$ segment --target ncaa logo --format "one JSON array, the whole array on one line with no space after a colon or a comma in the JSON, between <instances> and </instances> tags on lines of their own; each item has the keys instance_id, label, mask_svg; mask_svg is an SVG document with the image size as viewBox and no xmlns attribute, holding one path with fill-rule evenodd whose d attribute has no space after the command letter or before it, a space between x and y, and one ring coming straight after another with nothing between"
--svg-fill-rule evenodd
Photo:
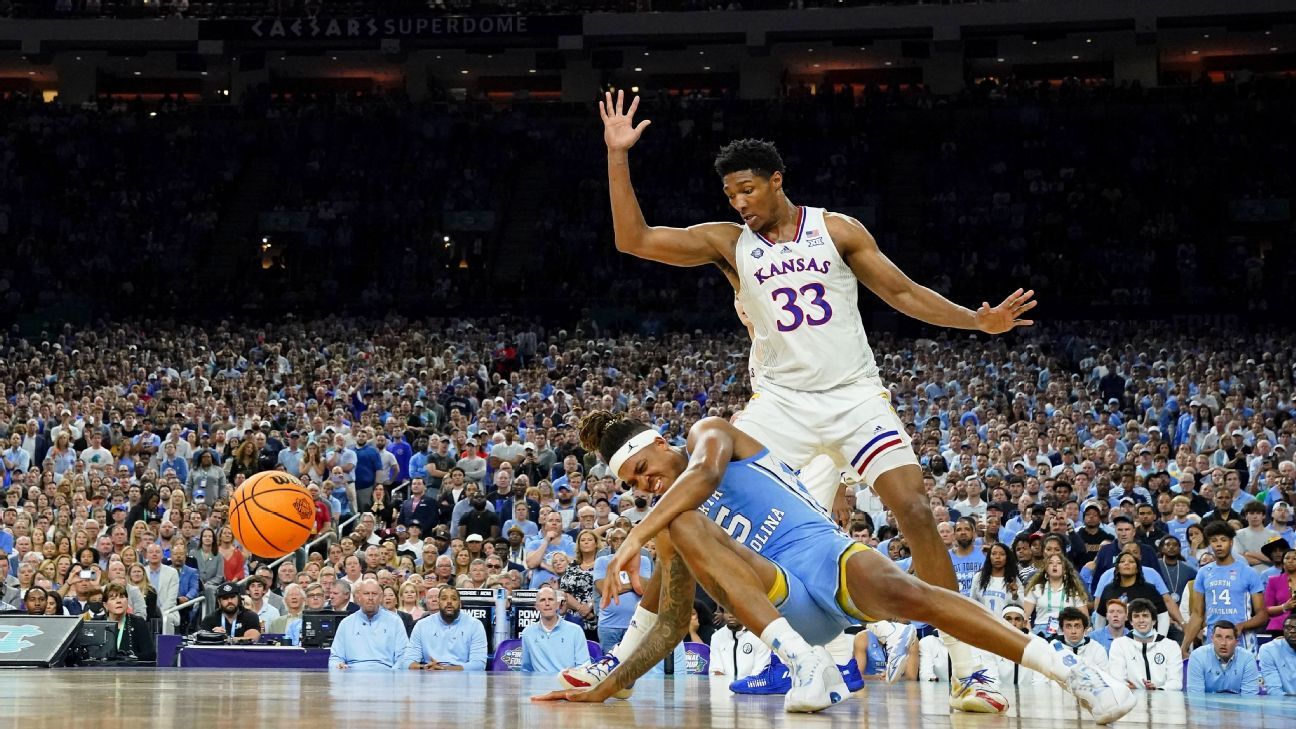
<instances>
[{"instance_id":1,"label":"ncaa logo","mask_svg":"<svg viewBox=\"0 0 1296 729\"><path fill-rule=\"evenodd\" d=\"M761 258L764 254L764 250L760 248L756 248L751 253L752 257L757 259Z\"/></svg>"}]
</instances>

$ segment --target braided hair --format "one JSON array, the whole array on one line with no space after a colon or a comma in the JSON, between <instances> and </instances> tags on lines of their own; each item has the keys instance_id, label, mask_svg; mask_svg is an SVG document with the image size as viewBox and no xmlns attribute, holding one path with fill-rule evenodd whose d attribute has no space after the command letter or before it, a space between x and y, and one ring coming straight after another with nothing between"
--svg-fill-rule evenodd
<instances>
[{"instance_id":1,"label":"braided hair","mask_svg":"<svg viewBox=\"0 0 1296 729\"><path fill-rule=\"evenodd\" d=\"M625 442L638 433L649 430L648 426L640 421L631 419L623 415L604 410L594 410L585 415L579 422L579 433L582 446L587 450L596 451L601 454L605 463L610 463L613 455Z\"/></svg>"}]
</instances>

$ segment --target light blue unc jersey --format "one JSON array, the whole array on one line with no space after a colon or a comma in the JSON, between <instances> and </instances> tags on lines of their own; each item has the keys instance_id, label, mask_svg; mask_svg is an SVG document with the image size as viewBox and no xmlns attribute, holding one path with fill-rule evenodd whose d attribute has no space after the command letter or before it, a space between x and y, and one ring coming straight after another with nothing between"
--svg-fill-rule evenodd
<instances>
[{"instance_id":1,"label":"light blue unc jersey","mask_svg":"<svg viewBox=\"0 0 1296 729\"><path fill-rule=\"evenodd\" d=\"M740 286L737 296L755 329L754 350L761 360L757 368L765 381L777 386L812 392L826 391L848 383L867 381L880 385L879 372L865 334L857 303L858 281L837 250L827 228L823 208L802 207L798 209L798 234L791 242L776 243L745 226L737 242L734 256Z\"/></svg>"},{"instance_id":2,"label":"light blue unc jersey","mask_svg":"<svg viewBox=\"0 0 1296 729\"><path fill-rule=\"evenodd\" d=\"M763 450L751 458L730 462L720 485L700 509L735 540L778 565L789 577L801 583L819 607L848 625L858 618L847 615L837 598L841 589L842 562L850 552L861 547L833 523L826 512L815 501L788 466Z\"/></svg>"}]
</instances>

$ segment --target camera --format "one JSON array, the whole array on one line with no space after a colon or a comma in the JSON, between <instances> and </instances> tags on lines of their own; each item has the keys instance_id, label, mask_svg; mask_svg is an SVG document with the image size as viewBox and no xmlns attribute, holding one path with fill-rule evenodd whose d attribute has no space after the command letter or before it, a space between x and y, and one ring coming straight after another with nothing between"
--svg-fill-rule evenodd
<instances>
[{"instance_id":1,"label":"camera","mask_svg":"<svg viewBox=\"0 0 1296 729\"><path fill-rule=\"evenodd\" d=\"M88 568L84 568L80 570L79 575L80 579L94 579L94 571Z\"/></svg>"}]
</instances>

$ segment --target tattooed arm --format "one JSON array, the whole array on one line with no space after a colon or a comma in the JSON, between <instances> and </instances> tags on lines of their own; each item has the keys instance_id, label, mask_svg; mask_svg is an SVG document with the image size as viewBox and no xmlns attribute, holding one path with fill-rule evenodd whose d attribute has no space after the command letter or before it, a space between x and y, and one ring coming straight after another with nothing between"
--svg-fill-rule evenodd
<instances>
[{"instance_id":1,"label":"tattooed arm","mask_svg":"<svg viewBox=\"0 0 1296 729\"><path fill-rule=\"evenodd\" d=\"M675 552L667 529L657 534L658 569L654 577L660 576L660 588L657 608L658 620L649 633L631 655L621 662L604 682L592 689L557 691L535 699L539 700L565 700L583 702L602 702L620 690L630 686L641 676L668 656L687 633L693 609L693 597L696 587L695 580L681 556Z\"/></svg>"}]
</instances>

